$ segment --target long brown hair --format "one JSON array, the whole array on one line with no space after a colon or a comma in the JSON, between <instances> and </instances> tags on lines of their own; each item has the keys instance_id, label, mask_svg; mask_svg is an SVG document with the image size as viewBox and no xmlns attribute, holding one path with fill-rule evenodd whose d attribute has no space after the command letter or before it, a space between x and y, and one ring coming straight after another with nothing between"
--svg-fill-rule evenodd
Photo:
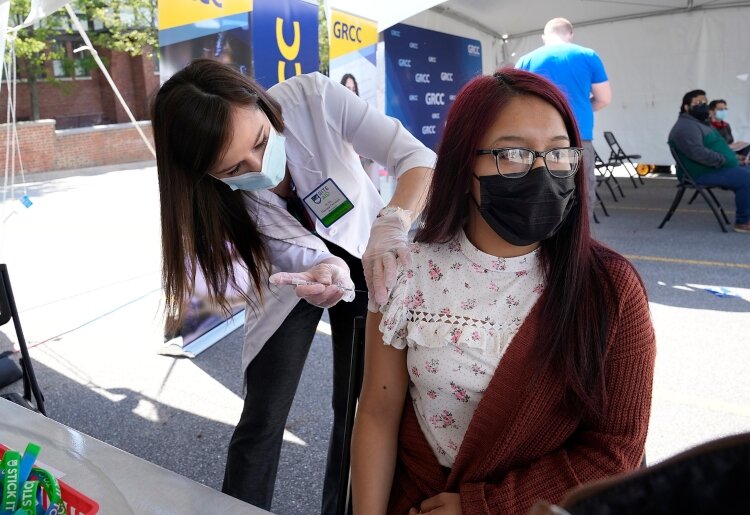
<instances>
[{"instance_id":1,"label":"long brown hair","mask_svg":"<svg viewBox=\"0 0 750 515\"><path fill-rule=\"evenodd\" d=\"M197 270L204 274L210 302L229 313L228 292L252 302L235 275L234 263L242 264L252 281L251 286L261 295L261 283L269 273L267 253L254 220L248 215L240 192L234 192L226 185L207 174L223 157L232 138L232 112L234 108L257 107L265 113L276 130L282 132L284 127L280 106L253 80L232 67L209 59L198 59L179 71L162 85L152 102L152 123L156 155L161 208L162 242L162 283L166 297L166 313L171 325L178 326L182 318L185 304L193 291Z\"/></svg>"},{"instance_id":2,"label":"long brown hair","mask_svg":"<svg viewBox=\"0 0 750 515\"><path fill-rule=\"evenodd\" d=\"M596 415L601 415L606 407L607 392L605 388L604 363L611 320L611 315L607 308L618 304L616 292L603 262L616 255L591 238L587 205L587 183L582 164L576 176L576 202L556 235L541 242L541 258L547 282L543 300L542 319L545 326L537 341L537 373L543 373L551 366L565 381L565 396L572 406L583 408ZM454 238L467 222L470 205L468 197L480 140L511 98L526 95L538 97L554 107L563 119L572 146L580 147L581 142L574 116L563 95L555 86L540 76L519 70L503 69L494 75L475 78L460 91L447 117L423 219L423 225L416 235L416 242L443 243Z\"/></svg>"}]
</instances>

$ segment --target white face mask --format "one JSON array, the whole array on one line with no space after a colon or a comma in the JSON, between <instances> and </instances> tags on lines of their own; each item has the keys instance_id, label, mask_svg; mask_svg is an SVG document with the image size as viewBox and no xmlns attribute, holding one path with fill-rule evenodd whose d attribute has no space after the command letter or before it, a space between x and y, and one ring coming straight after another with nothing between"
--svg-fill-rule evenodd
<instances>
[{"instance_id":1,"label":"white face mask","mask_svg":"<svg viewBox=\"0 0 750 515\"><path fill-rule=\"evenodd\" d=\"M223 182L227 184L233 191L239 189L246 191L256 191L266 189L274 188L283 180L286 170L286 162L285 137L279 133L271 126L269 130L269 136L264 152L260 172L249 172L235 177L218 178Z\"/></svg>"}]
</instances>

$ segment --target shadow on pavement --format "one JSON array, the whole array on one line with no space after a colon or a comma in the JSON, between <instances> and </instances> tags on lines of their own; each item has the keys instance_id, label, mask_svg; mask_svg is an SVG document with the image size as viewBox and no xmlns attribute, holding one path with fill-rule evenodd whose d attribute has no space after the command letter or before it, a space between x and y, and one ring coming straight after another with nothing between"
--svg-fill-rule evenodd
<instances>
[{"instance_id":1,"label":"shadow on pavement","mask_svg":"<svg viewBox=\"0 0 750 515\"><path fill-rule=\"evenodd\" d=\"M225 458L225 444L232 430L231 426L169 406L133 390L122 388L103 389L91 384L80 384L35 361L34 369L44 397L48 416L52 419L123 450L213 488L220 488ZM4 391L21 391L22 387L20 381Z\"/></svg>"}]
</instances>

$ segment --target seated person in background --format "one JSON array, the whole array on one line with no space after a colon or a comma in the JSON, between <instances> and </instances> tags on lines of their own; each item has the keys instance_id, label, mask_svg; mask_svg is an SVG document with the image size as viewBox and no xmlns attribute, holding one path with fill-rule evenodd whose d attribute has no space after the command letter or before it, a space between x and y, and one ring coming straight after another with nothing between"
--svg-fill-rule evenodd
<instances>
[{"instance_id":1,"label":"seated person in background","mask_svg":"<svg viewBox=\"0 0 750 515\"><path fill-rule=\"evenodd\" d=\"M668 141L676 150L693 179L700 185L723 187L734 191L736 208L734 231L750 234L750 168L740 166L737 156L718 131L711 126L706 95L704 90L692 90L683 96L678 120L670 131Z\"/></svg>"},{"instance_id":2,"label":"seated person in background","mask_svg":"<svg viewBox=\"0 0 750 515\"><path fill-rule=\"evenodd\" d=\"M423 221L412 249L411 263L401 268L388 302L367 320L364 382L355 423L352 448L354 514L526 514L537 499L557 500L577 484L639 467L642 459L650 411L655 343L646 294L637 272L623 257L592 239L587 212L587 182L581 162L582 148L573 115L561 91L539 75L506 68L492 76L476 77L459 93L448 115Z\"/></svg>"},{"instance_id":3,"label":"seated person in background","mask_svg":"<svg viewBox=\"0 0 750 515\"><path fill-rule=\"evenodd\" d=\"M726 101L722 99L712 100L709 104L709 113L711 124L721 135L729 145L731 149L740 154L745 158L750 152L750 143L743 141L735 141L731 130L731 126L725 121L727 115L728 109Z\"/></svg>"},{"instance_id":4,"label":"seated person in background","mask_svg":"<svg viewBox=\"0 0 750 515\"><path fill-rule=\"evenodd\" d=\"M729 144L733 143L734 139L732 134L730 125L725 120L727 113L727 105L725 100L720 99L714 100L709 103L709 115L711 124L720 134L725 140Z\"/></svg>"}]
</instances>

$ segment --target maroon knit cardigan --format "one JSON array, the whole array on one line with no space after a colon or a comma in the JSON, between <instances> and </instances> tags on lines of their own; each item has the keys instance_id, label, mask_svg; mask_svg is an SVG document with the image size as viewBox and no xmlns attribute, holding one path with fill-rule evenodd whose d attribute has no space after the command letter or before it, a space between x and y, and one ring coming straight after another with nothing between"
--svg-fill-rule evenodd
<instances>
[{"instance_id":1,"label":"maroon knit cardigan","mask_svg":"<svg viewBox=\"0 0 750 515\"><path fill-rule=\"evenodd\" d=\"M545 331L545 325L540 319L540 301L534 306L508 348L472 418L452 469L446 469L438 463L418 424L411 400L407 397L400 427L398 457L388 514L401 515L424 500L442 492L460 492L463 514L526 514L535 501L559 502L567 490L582 483L637 468L642 460L650 412L655 351L655 339L646 294L632 266L621 257L608 258L607 268L617 291L618 303L607 307L613 312L605 364L608 405L606 416L597 422L565 409L562 399L562 378L550 373L542 377L534 376L530 365L533 340L539 331Z\"/></svg>"}]
</instances>

